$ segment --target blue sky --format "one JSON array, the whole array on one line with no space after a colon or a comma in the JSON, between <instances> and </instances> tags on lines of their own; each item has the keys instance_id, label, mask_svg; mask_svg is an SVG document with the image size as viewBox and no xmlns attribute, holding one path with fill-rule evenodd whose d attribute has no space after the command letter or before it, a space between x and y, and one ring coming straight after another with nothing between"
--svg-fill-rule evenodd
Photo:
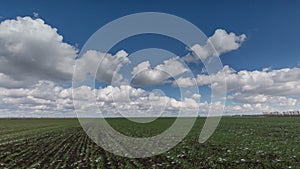
<instances>
[{"instance_id":1,"label":"blue sky","mask_svg":"<svg viewBox=\"0 0 300 169\"><path fill-rule=\"evenodd\" d=\"M299 99L300 87L299 79L300 55L300 20L300 1L253 1L243 2L230 0L230 1L136 1L104 1L100 2L86 1L79 2L75 1L66 2L56 1L2 1L0 8L0 22L15 20L19 16L24 18L28 15L31 19L18 20L19 26L20 42L11 34L6 34L8 30L15 30L14 25L4 24L0 30L0 52L0 63L8 67L0 69L0 87L4 94L0 98L0 108L8 112L2 116L10 116L13 110L23 112L21 116L27 116L32 107L36 107L38 116L42 116L44 110L57 114L61 112L67 112L71 109L70 102L66 103L66 98L71 99L70 76L66 75L72 70L60 70L71 65L70 58L79 53L74 48L80 50L91 35L105 24L123 16L140 12L160 12L172 14L187 20L195 25L205 33L207 37L214 37L217 29L225 32L225 37L229 37L232 32L237 39L246 36L238 45L238 47L222 53L220 57L226 73L228 86L228 111L236 113L244 109L250 109L245 113L260 113L264 111L283 110L294 110L300 107ZM123 50L129 54L145 48L161 48L172 52L182 58L191 51L183 44L173 39L159 35L151 35L147 34L131 37L117 44L108 52L117 57L124 58L116 53ZM38 24L51 26L51 28L38 27L37 31L44 29L49 32L49 36L59 39L58 35L63 36L63 41L60 40L50 43L51 39L46 40L49 44L39 45L39 38L27 36L25 31L32 29L27 23L36 23L38 18L45 22ZM204 80L208 77L202 71L202 64L187 63L196 77L200 75L197 84L201 92L201 101L210 102L210 85ZM50 91L55 90L62 106L54 105L49 106L48 102L53 99L30 95L33 91L45 90L43 85ZM165 92L169 97L179 98L178 88L174 87L173 83L163 83L159 88ZM25 54L15 51L11 51L5 44L9 42L15 46L20 43L34 43L26 46ZM137 86L148 92L158 87L157 86ZM54 44L53 48L58 51L53 54L48 50L42 47ZM190 87L191 79L186 78L182 80L183 85ZM26 66L17 64L27 58L34 61L26 62ZM59 44L65 44L69 45L68 49L60 49ZM22 99L14 100L18 92L22 93ZM103 88L110 86L105 82L99 82ZM45 103L39 103L38 98L45 98ZM27 99L29 95L34 98L29 104ZM57 33L51 33L52 28L57 28ZM48 52L40 58L39 54L44 51ZM217 84L220 77L216 74L215 79ZM56 65L61 63L66 64L61 68ZM57 59L49 60L54 54ZM57 68L52 73L51 66ZM121 89L112 89L119 93ZM99 93L108 91L103 89ZM146 93L141 92L141 97ZM33 53L27 52L33 49ZM36 60L45 64L39 64ZM68 97L62 95L68 93ZM50 61L52 65L46 63Z\"/></svg>"},{"instance_id":2,"label":"blue sky","mask_svg":"<svg viewBox=\"0 0 300 169\"><path fill-rule=\"evenodd\" d=\"M3 16L2 20L8 18L14 18L17 16L33 16L32 12L37 12L46 22L59 30L59 33L63 35L66 42L73 44L79 44L80 48L90 36L99 28L109 22L122 16L134 13L151 11L164 12L176 15L188 20L199 27L207 36L212 35L215 29L222 28L239 34L244 32L248 38L246 42L239 51L226 54L230 56L221 58L224 65L229 64L236 69L248 69L252 70L266 67L279 68L297 66L300 59L299 33L300 27L299 17L300 13L299 8L300 2L296 1L285 2L284 1L253 1L249 2L229 1L193 1L189 2L155 1L148 2L144 1L137 2L131 1L124 3L120 1L82 2L72 1L63 3L59 1L40 2L38 1L10 1L2 2L0 9L0 15Z\"/></svg>"}]
</instances>

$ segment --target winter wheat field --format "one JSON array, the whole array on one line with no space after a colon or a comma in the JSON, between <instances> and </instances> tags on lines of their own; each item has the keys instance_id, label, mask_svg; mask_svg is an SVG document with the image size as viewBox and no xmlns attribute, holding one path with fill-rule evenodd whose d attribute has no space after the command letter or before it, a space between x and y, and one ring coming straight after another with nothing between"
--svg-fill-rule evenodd
<instances>
[{"instance_id":1,"label":"winter wheat field","mask_svg":"<svg viewBox=\"0 0 300 169\"><path fill-rule=\"evenodd\" d=\"M213 136L206 142L202 144L197 143L198 136L204 122L205 118L198 118L193 128L187 137L175 147L165 153L155 156L141 159L137 158L128 158L114 155L102 149L92 141L82 129L77 119L0 119L0 168L299 168L300 164L300 132L299 134L300 121L300 117L224 117ZM135 123L123 118L105 119L117 130L126 135L137 137L143 137L152 136L158 134L170 126L174 122L175 118L160 118L150 123L145 124ZM126 150L126 145L119 148Z\"/></svg>"}]
</instances>

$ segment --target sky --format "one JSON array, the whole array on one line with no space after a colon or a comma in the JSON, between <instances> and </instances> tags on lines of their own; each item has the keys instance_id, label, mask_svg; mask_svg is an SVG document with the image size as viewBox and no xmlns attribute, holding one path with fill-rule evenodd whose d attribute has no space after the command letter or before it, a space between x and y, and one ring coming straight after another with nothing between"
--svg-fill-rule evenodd
<instances>
[{"instance_id":1,"label":"sky","mask_svg":"<svg viewBox=\"0 0 300 169\"><path fill-rule=\"evenodd\" d=\"M81 98L89 94L97 94L95 103L87 99L84 101L96 104L103 116L157 116L159 112L167 116L176 115L182 110L188 115L192 115L195 110L199 110L199 115L206 115L210 108L222 109L222 101L211 103L211 90L213 86L216 90L216 95L221 98L224 94L222 83L225 75L227 86L227 99L224 114L259 114L263 112L276 111L300 110L300 42L299 1L260 1L242 2L230 0L225 2L221 1L129 1L125 3L121 1L104 1L100 2L86 1L82 2L40 1L2 1L0 10L0 117L71 117L76 116L72 97L72 81L75 62L77 75L80 82L74 89L76 95ZM197 26L207 37L207 43L188 46L169 37L151 34L134 36L120 42L107 52L90 50L85 53L80 53L90 36L100 28L114 20L127 15L141 12L162 12L178 16ZM209 76L201 62L195 55L204 58L211 56L219 58L223 65L221 70ZM88 104L83 104L81 99L75 107L86 112L90 111ZM169 51L174 54L165 53L157 50L155 55L142 49L157 48ZM93 66L97 72L95 79L89 86ZM105 60L97 69L97 64L100 59ZM132 82L126 83L127 78L132 78ZM118 84L112 85L111 80L115 80ZM211 49L210 44L214 47L215 51Z\"/></svg>"}]
</instances>

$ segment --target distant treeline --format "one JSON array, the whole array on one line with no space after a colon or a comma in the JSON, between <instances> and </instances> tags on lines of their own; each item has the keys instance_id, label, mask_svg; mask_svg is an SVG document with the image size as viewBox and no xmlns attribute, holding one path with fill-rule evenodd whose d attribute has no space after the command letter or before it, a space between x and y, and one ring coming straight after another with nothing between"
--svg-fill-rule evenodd
<instances>
[{"instance_id":1,"label":"distant treeline","mask_svg":"<svg viewBox=\"0 0 300 169\"><path fill-rule=\"evenodd\" d=\"M297 110L295 111L290 111L280 112L276 111L272 112L263 112L263 115L266 116L300 116L300 112Z\"/></svg>"}]
</instances>

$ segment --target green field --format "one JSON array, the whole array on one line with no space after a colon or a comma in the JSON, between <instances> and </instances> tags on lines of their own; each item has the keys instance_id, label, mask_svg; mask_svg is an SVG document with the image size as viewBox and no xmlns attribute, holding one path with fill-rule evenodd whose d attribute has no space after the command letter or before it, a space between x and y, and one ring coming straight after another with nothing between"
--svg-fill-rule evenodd
<instances>
[{"instance_id":1,"label":"green field","mask_svg":"<svg viewBox=\"0 0 300 169\"><path fill-rule=\"evenodd\" d=\"M205 118L198 118L193 128L187 137L179 144L168 152L152 157L140 159L134 159L117 156L105 151L90 140L81 127L77 119L0 119L0 168L300 168L300 117L223 117L215 133L208 141L203 144L197 142ZM175 119L172 118L161 118L149 124L139 124L133 123L125 119L108 119L109 123L116 129L124 134L137 137L154 135L159 133L169 127Z\"/></svg>"}]
</instances>

